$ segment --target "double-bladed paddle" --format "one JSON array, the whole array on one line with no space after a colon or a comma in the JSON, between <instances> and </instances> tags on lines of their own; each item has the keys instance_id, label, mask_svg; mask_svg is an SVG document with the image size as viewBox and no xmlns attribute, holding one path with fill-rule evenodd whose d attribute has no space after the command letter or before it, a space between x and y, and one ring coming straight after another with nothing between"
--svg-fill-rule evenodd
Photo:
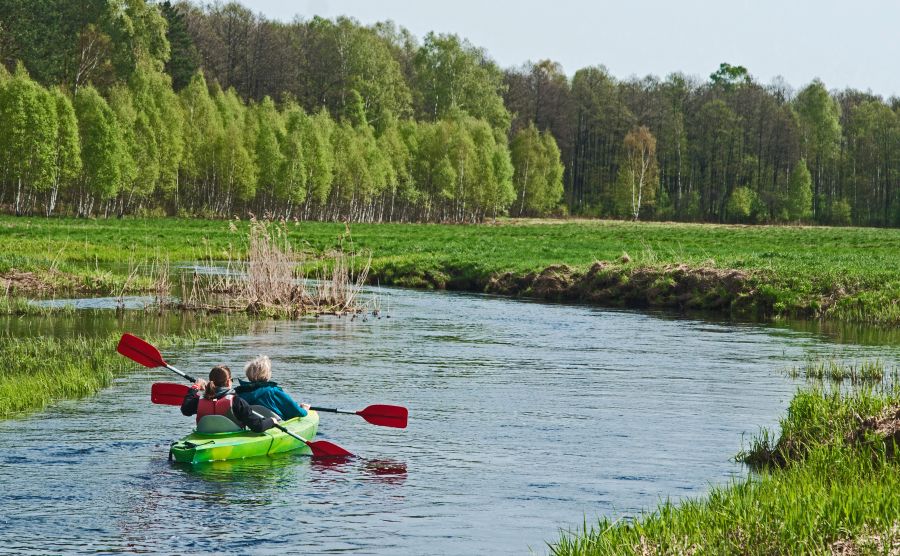
<instances>
[{"instance_id":1,"label":"double-bladed paddle","mask_svg":"<svg viewBox=\"0 0 900 556\"><path fill-rule=\"evenodd\" d=\"M196 382L194 378L182 372L169 364L165 361L157 348L145 341L133 335L127 333L122 336L116 350L121 354L148 368L164 367L184 378L192 382ZM341 457L354 456L350 452L328 441L311 441L307 440L275 422L275 427L283 432L304 443L311 449L313 457ZM159 394L161 399L171 399L171 388L167 391L164 387ZM255 416L264 417L255 411ZM153 389L151 389L151 398L153 398ZM182 405L179 400L178 405Z\"/></svg>"},{"instance_id":2,"label":"double-bladed paddle","mask_svg":"<svg viewBox=\"0 0 900 556\"><path fill-rule=\"evenodd\" d=\"M408 419L408 411L405 407L392 405L376 404L357 411L318 407L310 407L314 411L357 415L374 425L397 428L406 428ZM154 383L151 388L151 401L156 404L180 406L190 387L181 384L170 383Z\"/></svg>"}]
</instances>

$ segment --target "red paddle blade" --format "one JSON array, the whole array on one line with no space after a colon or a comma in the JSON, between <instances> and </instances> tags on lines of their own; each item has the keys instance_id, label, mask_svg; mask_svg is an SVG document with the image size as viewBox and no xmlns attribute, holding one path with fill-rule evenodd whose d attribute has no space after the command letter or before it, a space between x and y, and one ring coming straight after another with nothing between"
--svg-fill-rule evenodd
<instances>
[{"instance_id":1,"label":"red paddle blade","mask_svg":"<svg viewBox=\"0 0 900 556\"><path fill-rule=\"evenodd\" d=\"M362 410L356 412L356 414L362 417L368 422L375 425L398 428L406 428L408 419L408 411L406 407L378 404L376 405L371 405Z\"/></svg>"},{"instance_id":2,"label":"red paddle blade","mask_svg":"<svg viewBox=\"0 0 900 556\"><path fill-rule=\"evenodd\" d=\"M326 457L330 458L343 457L351 457L355 455L340 447L328 441L321 440L319 441L306 441L307 445L311 448L313 457Z\"/></svg>"},{"instance_id":3,"label":"red paddle blade","mask_svg":"<svg viewBox=\"0 0 900 556\"><path fill-rule=\"evenodd\" d=\"M117 351L121 354L146 367L154 368L167 365L156 347L137 337L128 333L122 335L117 347Z\"/></svg>"},{"instance_id":4,"label":"red paddle blade","mask_svg":"<svg viewBox=\"0 0 900 556\"><path fill-rule=\"evenodd\" d=\"M151 401L155 404L181 406L184 399L190 389L187 385L171 383L154 383L151 387Z\"/></svg>"}]
</instances>

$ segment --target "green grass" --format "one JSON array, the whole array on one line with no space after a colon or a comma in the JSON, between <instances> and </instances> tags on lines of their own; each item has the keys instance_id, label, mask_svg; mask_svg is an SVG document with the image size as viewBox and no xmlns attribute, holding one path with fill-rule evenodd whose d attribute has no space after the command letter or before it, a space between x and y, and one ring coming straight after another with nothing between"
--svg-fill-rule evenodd
<instances>
[{"instance_id":1,"label":"green grass","mask_svg":"<svg viewBox=\"0 0 900 556\"><path fill-rule=\"evenodd\" d=\"M895 368L887 368L881 359L867 359L856 362L848 362L833 358L809 359L801 365L790 368L786 374L792 378L802 378L812 381L839 383L847 381L852 384L875 383L880 382L888 378L897 380L899 370Z\"/></svg>"},{"instance_id":2,"label":"green grass","mask_svg":"<svg viewBox=\"0 0 900 556\"><path fill-rule=\"evenodd\" d=\"M6 362L0 369L0 419L16 418L42 409L57 400L82 398L93 394L112 383L113 379L131 370L139 368L137 364L117 353L115 348L120 336L119 332L92 337L84 335L64 337L40 336L16 337L5 334L0 337L0 361ZM190 346L200 341L213 341L221 338L227 328L216 322L202 324L195 330L181 332L177 335L157 335L146 338L162 350Z\"/></svg>"},{"instance_id":3,"label":"green grass","mask_svg":"<svg viewBox=\"0 0 900 556\"><path fill-rule=\"evenodd\" d=\"M662 269L674 264L738 270L749 274L745 291L764 303L766 316L810 316L865 323L900 324L900 229L746 226L601 221L503 221L498 224L470 225L406 224L355 224L348 237L344 223L287 223L293 242L313 257L352 239L354 249L373 252L371 277L380 283L408 286L482 290L492 276L506 271L521 275L561 263L584 272L596 259L615 262L607 272L618 272L624 279L640 268ZM126 219L95 220L23 218L0 216L0 241L6 247L0 255L0 273L13 267L22 270L53 268L78 275L81 281L99 290L123 285L120 276L127 273L128 262L167 257L172 261L224 259L245 249L247 222L179 219ZM665 289L668 276L660 275L656 285ZM712 303L712 307L730 309L730 303ZM626 251L632 262L618 262ZM628 300L639 306L642 300Z\"/></svg>"},{"instance_id":4,"label":"green grass","mask_svg":"<svg viewBox=\"0 0 900 556\"><path fill-rule=\"evenodd\" d=\"M791 447L781 466L764 466L759 473L725 486L713 488L707 496L676 504L667 502L633 520L605 520L581 530L566 533L550 548L555 555L641 554L828 554L839 543L850 543L857 551L852 554L882 554L893 543L900 543L898 520L900 513L900 466L892 456L894 444L870 433L853 435L861 426L860 417L884 416L882 410L900 405L900 392L865 389L846 394L818 389L797 393L783 422L781 436L775 445ZM771 444L771 433L764 433L761 444Z\"/></svg>"}]
</instances>

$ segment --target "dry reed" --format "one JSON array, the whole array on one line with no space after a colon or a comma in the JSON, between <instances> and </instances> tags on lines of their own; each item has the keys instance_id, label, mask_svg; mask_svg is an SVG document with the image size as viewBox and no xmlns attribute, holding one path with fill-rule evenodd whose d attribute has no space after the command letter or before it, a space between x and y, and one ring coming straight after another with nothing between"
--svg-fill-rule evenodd
<instances>
[{"instance_id":1,"label":"dry reed","mask_svg":"<svg viewBox=\"0 0 900 556\"><path fill-rule=\"evenodd\" d=\"M360 302L360 293L367 279L371 263L371 255L365 256L365 263L357 270L355 253L346 253L343 248L327 253L316 261L312 278L304 271L304 255L293 248L284 224L252 220L247 241L247 258L243 260L231 251L223 267L210 259L209 264L220 268L221 272L206 273L194 272L189 276L182 274L182 299L177 305L180 309L219 312L245 311L254 314L283 317L294 317L306 315L359 313L367 309L369 304Z\"/></svg>"}]
</instances>

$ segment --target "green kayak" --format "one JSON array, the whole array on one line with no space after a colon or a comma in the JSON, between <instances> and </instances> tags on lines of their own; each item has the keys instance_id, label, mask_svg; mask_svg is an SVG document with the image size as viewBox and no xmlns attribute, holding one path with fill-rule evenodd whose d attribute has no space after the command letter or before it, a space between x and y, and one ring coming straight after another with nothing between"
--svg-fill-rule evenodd
<instances>
[{"instance_id":1,"label":"green kayak","mask_svg":"<svg viewBox=\"0 0 900 556\"><path fill-rule=\"evenodd\" d=\"M256 433L246 430L234 432L205 433L196 431L172 444L170 451L170 458L178 462L193 464L212 461L230 460L261 456L291 451L309 455L311 451L307 445L276 428L272 428L262 433ZM310 411L306 417L298 417L281 423L285 428L307 440L312 440L316 434L319 418L317 411Z\"/></svg>"}]
</instances>

